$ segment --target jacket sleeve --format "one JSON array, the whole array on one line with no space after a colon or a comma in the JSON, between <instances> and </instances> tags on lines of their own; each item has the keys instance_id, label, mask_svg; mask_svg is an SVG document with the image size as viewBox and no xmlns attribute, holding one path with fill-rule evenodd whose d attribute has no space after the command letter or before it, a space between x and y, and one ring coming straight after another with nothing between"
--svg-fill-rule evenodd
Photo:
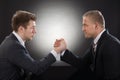
<instances>
[{"instance_id":1,"label":"jacket sleeve","mask_svg":"<svg viewBox=\"0 0 120 80\"><path fill-rule=\"evenodd\" d=\"M55 57L50 53L51 54L49 54L45 57L38 61L34 60L29 54L29 53L25 48L20 45L14 45L8 49L7 52L8 54L9 52L8 59L10 62L18 67L30 72L35 73L33 74L38 74L38 75L45 71L50 65L56 61Z\"/></svg>"},{"instance_id":2,"label":"jacket sleeve","mask_svg":"<svg viewBox=\"0 0 120 80\"><path fill-rule=\"evenodd\" d=\"M61 55L61 60L65 61L66 62L77 68L82 68L89 67L89 66L91 62L91 58L89 52L89 50L87 50L85 54L82 56L77 56L68 50L67 49L62 57Z\"/></svg>"}]
</instances>

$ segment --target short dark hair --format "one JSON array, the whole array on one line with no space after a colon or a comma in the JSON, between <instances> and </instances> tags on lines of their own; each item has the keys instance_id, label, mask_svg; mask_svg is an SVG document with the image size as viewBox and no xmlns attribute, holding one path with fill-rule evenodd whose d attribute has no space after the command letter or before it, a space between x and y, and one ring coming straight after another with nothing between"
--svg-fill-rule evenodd
<instances>
[{"instance_id":1,"label":"short dark hair","mask_svg":"<svg viewBox=\"0 0 120 80\"><path fill-rule=\"evenodd\" d=\"M94 21L95 23L95 21L104 26L105 26L105 20L103 14L98 10L89 10L91 11L87 11L83 16L83 17L86 16L90 17L92 21Z\"/></svg>"},{"instance_id":2,"label":"short dark hair","mask_svg":"<svg viewBox=\"0 0 120 80\"><path fill-rule=\"evenodd\" d=\"M20 25L22 25L25 29L26 27L27 26L29 21L31 20L36 21L36 19L35 14L32 13L27 11L19 10L17 11L16 12L13 16L12 19L12 29L17 32Z\"/></svg>"}]
</instances>

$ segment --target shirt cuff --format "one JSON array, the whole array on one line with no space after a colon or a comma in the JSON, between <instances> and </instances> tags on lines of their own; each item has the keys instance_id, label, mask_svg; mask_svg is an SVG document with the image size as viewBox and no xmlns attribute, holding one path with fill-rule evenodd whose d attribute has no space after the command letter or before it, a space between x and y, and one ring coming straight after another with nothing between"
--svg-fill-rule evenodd
<instances>
[{"instance_id":1,"label":"shirt cuff","mask_svg":"<svg viewBox=\"0 0 120 80\"><path fill-rule=\"evenodd\" d=\"M61 56L63 56L65 52L65 49L61 54Z\"/></svg>"},{"instance_id":2,"label":"shirt cuff","mask_svg":"<svg viewBox=\"0 0 120 80\"><path fill-rule=\"evenodd\" d=\"M57 52L54 50L51 51L51 52L56 59L57 56Z\"/></svg>"},{"instance_id":3,"label":"shirt cuff","mask_svg":"<svg viewBox=\"0 0 120 80\"><path fill-rule=\"evenodd\" d=\"M55 60L60 61L60 53L57 53L54 49L53 51L52 49L51 54L53 54L53 56L57 59Z\"/></svg>"}]
</instances>

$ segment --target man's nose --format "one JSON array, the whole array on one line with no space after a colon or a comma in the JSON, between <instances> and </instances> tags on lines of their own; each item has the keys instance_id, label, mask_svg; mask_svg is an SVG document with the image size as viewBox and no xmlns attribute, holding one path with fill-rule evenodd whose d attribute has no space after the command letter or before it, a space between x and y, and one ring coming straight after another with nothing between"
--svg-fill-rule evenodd
<instances>
[{"instance_id":1,"label":"man's nose","mask_svg":"<svg viewBox=\"0 0 120 80\"><path fill-rule=\"evenodd\" d=\"M83 25L82 27L82 31L86 30L85 29Z\"/></svg>"},{"instance_id":2,"label":"man's nose","mask_svg":"<svg viewBox=\"0 0 120 80\"><path fill-rule=\"evenodd\" d=\"M35 34L37 32L35 28L34 27L33 33Z\"/></svg>"}]
</instances>

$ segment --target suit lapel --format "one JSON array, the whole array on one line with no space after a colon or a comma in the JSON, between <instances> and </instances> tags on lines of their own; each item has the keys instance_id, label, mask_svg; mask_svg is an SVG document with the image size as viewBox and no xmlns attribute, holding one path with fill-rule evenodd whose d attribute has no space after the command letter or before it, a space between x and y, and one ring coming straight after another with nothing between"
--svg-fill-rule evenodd
<instances>
[{"instance_id":1,"label":"suit lapel","mask_svg":"<svg viewBox=\"0 0 120 80\"><path fill-rule=\"evenodd\" d=\"M104 38L106 37L107 33L107 31L105 31L101 36L97 43L96 51L94 53L93 48L92 44L91 46L91 50L93 57L92 59L91 70L94 71L96 62L97 57L99 50L99 49L102 44L103 40L106 40Z\"/></svg>"},{"instance_id":2,"label":"suit lapel","mask_svg":"<svg viewBox=\"0 0 120 80\"><path fill-rule=\"evenodd\" d=\"M100 47L105 39L106 40L105 38L107 37L107 35L109 35L108 31L103 32L103 33L97 43L96 53L98 53ZM96 55L97 55L97 54Z\"/></svg>"}]
</instances>

